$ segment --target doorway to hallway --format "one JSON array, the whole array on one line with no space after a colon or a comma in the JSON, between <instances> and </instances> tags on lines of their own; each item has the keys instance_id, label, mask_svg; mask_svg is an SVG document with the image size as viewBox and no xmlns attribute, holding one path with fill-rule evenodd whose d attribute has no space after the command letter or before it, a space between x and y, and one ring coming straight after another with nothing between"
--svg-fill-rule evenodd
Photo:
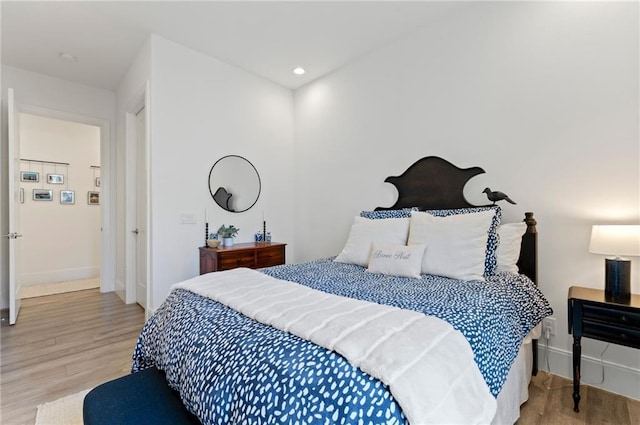
<instances>
[{"instance_id":1,"label":"doorway to hallway","mask_svg":"<svg viewBox=\"0 0 640 425\"><path fill-rule=\"evenodd\" d=\"M21 246L20 259L21 298L25 298L99 287L101 270L101 185L101 130L98 126L28 113L19 113L20 151L20 214L23 237Z\"/></svg>"}]
</instances>

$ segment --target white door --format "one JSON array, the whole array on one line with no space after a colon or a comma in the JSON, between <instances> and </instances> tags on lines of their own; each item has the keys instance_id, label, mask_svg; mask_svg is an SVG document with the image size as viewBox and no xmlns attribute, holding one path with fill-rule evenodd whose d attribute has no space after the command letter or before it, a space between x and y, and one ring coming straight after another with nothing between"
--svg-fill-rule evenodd
<instances>
[{"instance_id":1,"label":"white door","mask_svg":"<svg viewBox=\"0 0 640 425\"><path fill-rule=\"evenodd\" d=\"M136 258L135 262L136 302L146 309L147 305L147 215L147 207L146 202L147 198L146 155L146 140L145 107L136 114L136 226Z\"/></svg>"},{"instance_id":2,"label":"white door","mask_svg":"<svg viewBox=\"0 0 640 425\"><path fill-rule=\"evenodd\" d=\"M20 209L21 203L24 199L24 194L20 188L20 151L18 119L19 115L15 104L14 93L13 89L8 88L8 116L7 120L8 126L8 185L10 193L8 202L9 216L9 233L6 235L9 239L9 323L12 325L16 323L21 303L20 296L20 283L21 276L18 268L20 264L19 258L20 248L21 227L20 218Z\"/></svg>"}]
</instances>

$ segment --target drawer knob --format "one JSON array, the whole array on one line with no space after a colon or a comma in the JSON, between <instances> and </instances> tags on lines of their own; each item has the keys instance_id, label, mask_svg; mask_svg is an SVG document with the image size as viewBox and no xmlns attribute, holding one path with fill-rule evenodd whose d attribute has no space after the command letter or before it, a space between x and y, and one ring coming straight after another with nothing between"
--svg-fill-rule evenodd
<instances>
[{"instance_id":1,"label":"drawer knob","mask_svg":"<svg viewBox=\"0 0 640 425\"><path fill-rule=\"evenodd\" d=\"M623 340L627 340L628 336L627 335L623 333L624 334L620 334L620 339Z\"/></svg>"},{"instance_id":2,"label":"drawer knob","mask_svg":"<svg viewBox=\"0 0 640 425\"><path fill-rule=\"evenodd\" d=\"M620 319L622 322L626 322L628 320L626 316L625 317L624 315L620 317Z\"/></svg>"}]
</instances>

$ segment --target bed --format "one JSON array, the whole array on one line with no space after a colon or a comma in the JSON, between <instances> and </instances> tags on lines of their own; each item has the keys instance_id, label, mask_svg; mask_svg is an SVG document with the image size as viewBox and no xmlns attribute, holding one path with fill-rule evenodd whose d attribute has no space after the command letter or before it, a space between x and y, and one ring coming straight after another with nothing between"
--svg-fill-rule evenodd
<instances>
[{"instance_id":1,"label":"bed","mask_svg":"<svg viewBox=\"0 0 640 425\"><path fill-rule=\"evenodd\" d=\"M132 373L154 367L164 372L168 385L177 391L185 408L203 423L390 423L515 423L521 403L526 400L529 376L537 371L533 338L539 322L553 311L536 286L536 224L531 212L513 233L501 220L500 206L473 206L464 199L463 187L470 178L485 171L478 167L461 169L438 157L425 157L415 163L399 176L386 179L397 187L399 196L395 205L362 212L354 221L344 249L335 257L259 270L239 269L202 275L175 285L162 305L146 323L134 351ZM511 238L509 253L497 250ZM510 256L506 269L500 260ZM468 240L471 233L483 236Z\"/></svg>"}]
</instances>

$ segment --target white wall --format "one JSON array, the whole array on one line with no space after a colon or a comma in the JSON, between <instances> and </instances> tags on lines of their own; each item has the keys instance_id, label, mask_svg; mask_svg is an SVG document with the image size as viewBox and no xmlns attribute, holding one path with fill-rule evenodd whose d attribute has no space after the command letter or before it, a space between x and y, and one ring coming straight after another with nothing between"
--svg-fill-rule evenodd
<instances>
[{"instance_id":1,"label":"white wall","mask_svg":"<svg viewBox=\"0 0 640 425\"><path fill-rule=\"evenodd\" d=\"M525 211L534 211L539 223L539 286L551 302L558 325L558 335L551 340L551 371L570 376L571 337L567 334L566 296L570 285L604 288L604 257L587 253L592 223L640 223L638 3L546 2L494 2L467 5L403 40L376 51L326 77L295 91L295 185L296 261L338 254L342 247L354 215L364 209L393 205L396 195L392 186L382 182L387 176L400 174L419 157L438 155L461 167L482 166L487 172L471 180L466 191L469 201L478 204L487 203L481 191L486 186L508 193L519 205L504 205L504 221L520 221ZM603 387L640 399L640 357L637 350L612 345L606 353L608 376ZM598 358L605 344L584 339L583 355ZM597 381L599 370L587 359L583 377L586 382ZM632 292L640 293L640 259L634 259Z\"/></svg>"},{"instance_id":2,"label":"white wall","mask_svg":"<svg viewBox=\"0 0 640 425\"><path fill-rule=\"evenodd\" d=\"M21 221L24 238L21 247L21 272L23 285L49 283L96 277L100 276L100 206L87 204L88 191L100 191L100 187L96 187L95 177L100 177L100 169L90 168L100 164L100 127L27 114L20 114L20 150L22 158L46 161L65 162L70 165L58 165L23 161L20 165L21 171L39 172L40 182L21 182L20 186L24 191L24 203L21 207ZM33 189L53 190L53 201L33 201ZM73 190L75 194L75 204L60 204L60 190ZM50 174L63 174L63 184L49 184L46 177Z\"/></svg>"},{"instance_id":3,"label":"white wall","mask_svg":"<svg viewBox=\"0 0 640 425\"><path fill-rule=\"evenodd\" d=\"M41 74L3 65L1 82L2 92L2 114L6 117L6 104L7 88L14 88L17 104L22 107L24 112L42 111L48 114L55 114L59 113L68 117L76 115L79 120L88 117L95 118L96 121L104 121L108 130L112 129L115 122L115 93L70 82ZM7 187L7 144L2 142L0 168L0 190L1 196L0 205L0 234L8 234ZM8 241L3 237L0 241L0 308L8 308ZM115 132L107 131L107 143L103 143L101 155L104 161L105 151L115 146ZM105 170L102 170L102 188L103 202L106 196L110 196L110 182L105 177ZM2 141L7 140L6 120L2 120ZM109 229L109 224L110 216L102 219L107 232ZM110 271L103 269L103 275ZM113 247L107 246L109 252ZM109 239L105 239L108 245Z\"/></svg>"},{"instance_id":4,"label":"white wall","mask_svg":"<svg viewBox=\"0 0 640 425\"><path fill-rule=\"evenodd\" d=\"M249 242L262 226L263 213L275 241L288 243L287 256L293 252L293 96L291 91L241 70L157 36L151 38L151 202L153 277L154 294L150 305L156 309L166 296L172 284L197 275L199 271L198 247L204 244L204 209L208 210L210 229L216 229L222 224L233 224L241 229L235 242ZM242 155L254 164L262 179L262 192L256 205L245 213L231 213L223 210L212 200L208 187L208 177L211 166L221 157L230 154ZM180 224L181 212L196 213L197 224Z\"/></svg>"}]
</instances>

